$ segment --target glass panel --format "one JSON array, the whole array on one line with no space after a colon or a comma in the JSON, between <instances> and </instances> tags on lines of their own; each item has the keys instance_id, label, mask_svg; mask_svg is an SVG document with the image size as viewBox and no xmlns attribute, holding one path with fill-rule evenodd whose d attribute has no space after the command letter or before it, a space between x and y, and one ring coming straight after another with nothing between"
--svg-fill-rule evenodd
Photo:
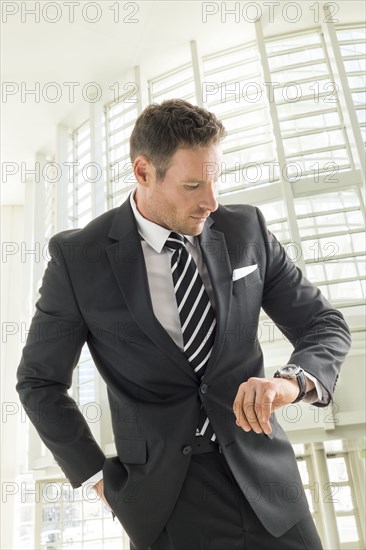
<instances>
[{"instance_id":1,"label":"glass panel","mask_svg":"<svg viewBox=\"0 0 366 550\"><path fill-rule=\"evenodd\" d=\"M83 534L84 540L89 540L99 538L102 536L102 521L97 519L92 519L94 520L88 520L84 521L83 526Z\"/></svg>"},{"instance_id":2,"label":"glass panel","mask_svg":"<svg viewBox=\"0 0 366 550\"><path fill-rule=\"evenodd\" d=\"M327 291L329 300L335 302L337 301L342 302L347 302L352 301L359 300L364 298L365 294L364 286L362 281L355 281L351 282L346 282L342 283L330 284ZM324 288L322 285L318 285L322 292Z\"/></svg>"},{"instance_id":3,"label":"glass panel","mask_svg":"<svg viewBox=\"0 0 366 550\"><path fill-rule=\"evenodd\" d=\"M366 35L364 26L360 28L337 30L337 38L343 42L340 46L341 54L343 58L350 88L351 88L353 100L356 107L361 107L365 108L366 104L366 100L364 92L364 88L366 83L365 72ZM365 121L363 111L358 111L357 114L360 125ZM357 89L362 88L362 93ZM356 59L361 55L362 59ZM358 39L358 42L353 42Z\"/></svg>"},{"instance_id":4,"label":"glass panel","mask_svg":"<svg viewBox=\"0 0 366 550\"><path fill-rule=\"evenodd\" d=\"M210 55L204 58L205 67L205 71L209 73L215 69L220 70L222 66L229 64L241 63L242 62L251 59L253 56L253 50L254 44L248 44L247 47L236 48L236 49L225 50L225 52L219 52Z\"/></svg>"},{"instance_id":5,"label":"glass panel","mask_svg":"<svg viewBox=\"0 0 366 550\"><path fill-rule=\"evenodd\" d=\"M344 62L345 68L347 73L352 72L360 72L365 70L365 63L363 59L355 59L351 60L345 60Z\"/></svg>"},{"instance_id":6,"label":"glass panel","mask_svg":"<svg viewBox=\"0 0 366 550\"><path fill-rule=\"evenodd\" d=\"M94 364L91 360L85 363L80 363L78 372L79 384L86 383L84 382L91 381L94 377Z\"/></svg>"},{"instance_id":7,"label":"glass panel","mask_svg":"<svg viewBox=\"0 0 366 550\"><path fill-rule=\"evenodd\" d=\"M70 545L79 541L82 541L82 523L80 522L75 521L73 522L65 522L62 534L64 543L69 543L69 546Z\"/></svg>"},{"instance_id":8,"label":"glass panel","mask_svg":"<svg viewBox=\"0 0 366 550\"><path fill-rule=\"evenodd\" d=\"M314 507L311 491L309 489L305 489L305 493L308 503L311 515L312 514L313 514L315 510Z\"/></svg>"},{"instance_id":9,"label":"glass panel","mask_svg":"<svg viewBox=\"0 0 366 550\"><path fill-rule=\"evenodd\" d=\"M162 75L150 81L150 86L152 87L152 91L153 95L159 94L163 92L167 88L172 86L177 87L185 80L190 79L193 81L193 69L191 65L186 65L178 68L171 74Z\"/></svg>"},{"instance_id":10,"label":"glass panel","mask_svg":"<svg viewBox=\"0 0 366 550\"><path fill-rule=\"evenodd\" d=\"M223 122L228 133L223 143L225 172L219 182L219 194L234 188L246 188L267 183L278 181L278 171L275 178L271 177L269 168L263 165L274 160L276 156L270 119L256 45L252 44L246 48L230 49L219 52L212 61L212 56L203 57L203 79L205 84L203 97L204 107L215 113ZM235 152L232 148L239 148ZM210 82L213 89L209 88Z\"/></svg>"},{"instance_id":11,"label":"glass panel","mask_svg":"<svg viewBox=\"0 0 366 550\"><path fill-rule=\"evenodd\" d=\"M302 481L302 482L304 485L308 485L310 481L309 480L309 475L307 465L305 460L298 460L297 463L300 473Z\"/></svg>"},{"instance_id":12,"label":"glass panel","mask_svg":"<svg viewBox=\"0 0 366 550\"><path fill-rule=\"evenodd\" d=\"M291 155L292 157L294 153L298 152L302 155L304 150L309 150L343 144L343 138L341 130L318 132L312 134L308 134L291 138L284 138L284 147L286 155Z\"/></svg>"},{"instance_id":13,"label":"glass panel","mask_svg":"<svg viewBox=\"0 0 366 550\"><path fill-rule=\"evenodd\" d=\"M113 521L110 510L108 508L108 515L109 516L104 519L104 533L109 537L120 537L122 533L122 527L119 521L115 520L116 521Z\"/></svg>"},{"instance_id":14,"label":"glass panel","mask_svg":"<svg viewBox=\"0 0 366 550\"><path fill-rule=\"evenodd\" d=\"M333 497L334 506L336 511L340 511L347 512L352 511L354 508L352 495L350 486L342 486L336 488L338 489L334 492Z\"/></svg>"},{"instance_id":15,"label":"glass panel","mask_svg":"<svg viewBox=\"0 0 366 550\"><path fill-rule=\"evenodd\" d=\"M316 77L316 83L327 74L327 66L325 62L319 62L313 64L302 67L295 67L281 71L282 70L277 70L274 75L273 81L273 86L274 90L276 89L278 84L286 84L290 82L298 82L302 80ZM312 93L314 93L317 88L316 85L313 89Z\"/></svg>"},{"instance_id":16,"label":"glass panel","mask_svg":"<svg viewBox=\"0 0 366 550\"><path fill-rule=\"evenodd\" d=\"M112 521L111 511L96 498L89 499L85 491L80 488L73 490L68 482L44 482L41 495L46 495L49 499L55 499L54 503L42 503L41 550L55 550L59 549L70 550L79 550L83 548L92 548L96 550L112 548L124 548L128 543L128 539L119 521ZM108 539L102 540L108 534ZM60 513L62 507L63 517ZM56 522L54 518L60 518ZM25 540L24 535L21 540Z\"/></svg>"},{"instance_id":17,"label":"glass panel","mask_svg":"<svg viewBox=\"0 0 366 550\"><path fill-rule=\"evenodd\" d=\"M320 261L324 259L329 260L335 259L338 254L347 254L351 252L358 252L363 253L364 249L364 233L355 233L353 234L339 235L315 239L309 239L302 241L302 245L305 259Z\"/></svg>"},{"instance_id":18,"label":"glass panel","mask_svg":"<svg viewBox=\"0 0 366 550\"><path fill-rule=\"evenodd\" d=\"M292 120L286 121L280 123L281 129L284 137L288 134L296 132L307 131L313 129L317 129L323 127L332 126L338 124L339 120L338 114L334 112L329 112L331 113L312 114L305 117Z\"/></svg>"},{"instance_id":19,"label":"glass panel","mask_svg":"<svg viewBox=\"0 0 366 550\"><path fill-rule=\"evenodd\" d=\"M338 212L315 216L316 215L298 219L298 223L301 230L301 235L306 236L327 232L340 231L348 231L351 229L363 228L364 225L362 213L358 210L348 211Z\"/></svg>"},{"instance_id":20,"label":"glass panel","mask_svg":"<svg viewBox=\"0 0 366 550\"><path fill-rule=\"evenodd\" d=\"M269 55L272 55L280 51L285 50L292 48L303 47L318 44L320 40L319 35L315 34L306 33L304 34L300 34L296 36L292 37L282 37L280 41L276 40L268 40L267 45L267 50Z\"/></svg>"},{"instance_id":21,"label":"glass panel","mask_svg":"<svg viewBox=\"0 0 366 550\"><path fill-rule=\"evenodd\" d=\"M366 46L364 43L360 42L361 43L345 44L341 44L340 47L341 52L342 56L346 57L350 55L366 55Z\"/></svg>"},{"instance_id":22,"label":"glass panel","mask_svg":"<svg viewBox=\"0 0 366 550\"><path fill-rule=\"evenodd\" d=\"M121 540L119 539L105 539L103 548L106 550L121 550Z\"/></svg>"},{"instance_id":23,"label":"glass panel","mask_svg":"<svg viewBox=\"0 0 366 550\"><path fill-rule=\"evenodd\" d=\"M366 38L366 29L362 27L358 28L341 29L337 30L337 35L339 40L341 41L346 40L346 41L350 40L365 40Z\"/></svg>"},{"instance_id":24,"label":"glass panel","mask_svg":"<svg viewBox=\"0 0 366 550\"><path fill-rule=\"evenodd\" d=\"M80 405L82 404L94 402L95 400L95 391L94 382L79 387L78 397L78 401Z\"/></svg>"},{"instance_id":25,"label":"glass panel","mask_svg":"<svg viewBox=\"0 0 366 550\"><path fill-rule=\"evenodd\" d=\"M340 540L341 543L351 542L355 542L359 540L357 528L356 520L354 516L341 516L336 518Z\"/></svg>"},{"instance_id":26,"label":"glass panel","mask_svg":"<svg viewBox=\"0 0 366 550\"><path fill-rule=\"evenodd\" d=\"M327 463L329 475L329 480L332 482L341 482L348 481L348 474L346 465L345 458L341 456L331 458L327 458Z\"/></svg>"},{"instance_id":27,"label":"glass panel","mask_svg":"<svg viewBox=\"0 0 366 550\"><path fill-rule=\"evenodd\" d=\"M266 42L266 48L269 55L269 63L272 76L272 87L271 92L277 105L286 158L291 163L287 167L285 177L288 181L298 181L301 177L309 175L315 170L316 174L338 172L340 168L351 166L340 118L337 109L337 90L327 67L325 54L319 33L314 31L299 36L277 39ZM310 43L300 50L299 43L303 43L307 39ZM297 67L304 62L309 63L304 67ZM319 44L317 47L309 47L310 44ZM332 149L325 152L320 151L325 148Z\"/></svg>"},{"instance_id":28,"label":"glass panel","mask_svg":"<svg viewBox=\"0 0 366 550\"><path fill-rule=\"evenodd\" d=\"M310 214L324 211L351 207L356 206L358 209L359 205L357 194L353 188L349 190L343 190L339 192L326 193L312 196L309 197L297 198L295 202L295 209L298 214Z\"/></svg>"},{"instance_id":29,"label":"glass panel","mask_svg":"<svg viewBox=\"0 0 366 550\"><path fill-rule=\"evenodd\" d=\"M360 258L340 259L336 260L336 262L326 262L325 264L326 278L330 280L335 279L343 279L347 278L360 276L365 275L365 258L358 257Z\"/></svg>"},{"instance_id":30,"label":"glass panel","mask_svg":"<svg viewBox=\"0 0 366 550\"><path fill-rule=\"evenodd\" d=\"M319 48L307 48L299 51L293 52L288 52L281 54L279 51L277 57L269 57L269 62L271 70L274 70L278 68L283 68L287 66L310 61L317 61L323 59L324 55L322 48L318 47ZM282 49L286 49L285 47Z\"/></svg>"},{"instance_id":31,"label":"glass panel","mask_svg":"<svg viewBox=\"0 0 366 550\"><path fill-rule=\"evenodd\" d=\"M103 548L103 541L101 540L92 540L88 541L85 541L83 545L83 549L86 550L101 550L99 549Z\"/></svg>"},{"instance_id":32,"label":"glass panel","mask_svg":"<svg viewBox=\"0 0 366 550\"><path fill-rule=\"evenodd\" d=\"M92 501L84 500L83 505L83 509L84 519L87 519L100 518L102 514L102 507L100 501L101 500Z\"/></svg>"},{"instance_id":33,"label":"glass panel","mask_svg":"<svg viewBox=\"0 0 366 550\"><path fill-rule=\"evenodd\" d=\"M47 525L43 524L41 532L41 546L42 550L57 549L62 539L62 533L59 524L49 524Z\"/></svg>"},{"instance_id":34,"label":"glass panel","mask_svg":"<svg viewBox=\"0 0 366 550\"><path fill-rule=\"evenodd\" d=\"M114 197L121 189L134 187L136 183L134 179L130 182L132 170L132 166L129 155L129 140L133 127L138 115L137 110L137 105L131 105L123 102L123 97L117 105L113 105L109 110L109 115L107 119L107 132L109 136L108 147L109 154L108 159L108 194L111 204L109 206L114 207ZM110 119L118 112L118 116L112 120Z\"/></svg>"}]
</instances>

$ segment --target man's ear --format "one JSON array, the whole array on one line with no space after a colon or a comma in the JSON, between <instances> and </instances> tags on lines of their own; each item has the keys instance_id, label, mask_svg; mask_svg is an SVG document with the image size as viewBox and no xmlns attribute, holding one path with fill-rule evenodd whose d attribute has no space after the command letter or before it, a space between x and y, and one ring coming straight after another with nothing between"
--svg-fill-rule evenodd
<instances>
[{"instance_id":1,"label":"man's ear","mask_svg":"<svg viewBox=\"0 0 366 550\"><path fill-rule=\"evenodd\" d=\"M147 187L155 173L154 167L153 166L148 158L140 154L134 161L133 168L135 177L139 184L145 187Z\"/></svg>"}]
</instances>

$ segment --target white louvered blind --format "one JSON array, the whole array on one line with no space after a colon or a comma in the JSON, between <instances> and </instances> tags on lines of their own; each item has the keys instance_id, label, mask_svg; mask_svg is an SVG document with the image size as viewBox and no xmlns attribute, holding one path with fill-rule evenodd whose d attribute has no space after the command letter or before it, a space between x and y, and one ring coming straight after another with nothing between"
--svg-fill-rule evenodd
<instances>
[{"instance_id":1,"label":"white louvered blind","mask_svg":"<svg viewBox=\"0 0 366 550\"><path fill-rule=\"evenodd\" d=\"M281 134L286 159L288 178L297 178L314 174L334 172L351 168L352 164L347 136L344 131L337 94L337 84L333 81L322 36L317 30L304 33L266 40L266 48L272 80L273 101L275 101L279 117Z\"/></svg>"},{"instance_id":2,"label":"white louvered blind","mask_svg":"<svg viewBox=\"0 0 366 550\"><path fill-rule=\"evenodd\" d=\"M114 102L106 106L105 110L106 130L106 148L108 203L110 209L122 203L130 191L136 184L129 155L129 138L138 115L137 102L127 94L117 102Z\"/></svg>"},{"instance_id":3,"label":"white louvered blind","mask_svg":"<svg viewBox=\"0 0 366 550\"><path fill-rule=\"evenodd\" d=\"M192 103L196 103L195 87L194 82L193 68L191 63L187 63L169 71L164 73L154 78L149 80L148 84L149 88L150 102L162 102L163 100L177 98L183 99Z\"/></svg>"},{"instance_id":4,"label":"white louvered blind","mask_svg":"<svg viewBox=\"0 0 366 550\"><path fill-rule=\"evenodd\" d=\"M223 143L224 157L223 173L220 181L219 192L223 193L249 187L278 181L278 169L276 165L276 156L270 118L256 44L251 43L208 55L203 58L203 95L204 107L213 112L221 119L224 124L228 134Z\"/></svg>"},{"instance_id":5,"label":"white louvered blind","mask_svg":"<svg viewBox=\"0 0 366 550\"><path fill-rule=\"evenodd\" d=\"M339 304L362 300L365 296L365 256L364 221L360 208L359 197L356 189L350 189L320 194L307 197L295 198L295 205L305 261L307 274L311 281L317 285L332 303Z\"/></svg>"},{"instance_id":6,"label":"white louvered blind","mask_svg":"<svg viewBox=\"0 0 366 550\"><path fill-rule=\"evenodd\" d=\"M348 81L351 91L355 109L365 145L366 145L366 77L365 73L366 69L366 29L362 27L337 28L337 35L342 57L347 75Z\"/></svg>"}]
</instances>

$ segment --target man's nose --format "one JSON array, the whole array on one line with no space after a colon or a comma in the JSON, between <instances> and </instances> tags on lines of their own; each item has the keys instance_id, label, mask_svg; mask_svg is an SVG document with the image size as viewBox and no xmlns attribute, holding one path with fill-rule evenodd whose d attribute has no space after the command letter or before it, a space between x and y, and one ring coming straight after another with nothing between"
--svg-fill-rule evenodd
<instances>
[{"instance_id":1,"label":"man's nose","mask_svg":"<svg viewBox=\"0 0 366 550\"><path fill-rule=\"evenodd\" d=\"M216 198L217 194L216 186L214 185L206 189L199 203L199 207L203 209L210 210L210 212L212 212L216 211L218 207L218 203Z\"/></svg>"}]
</instances>

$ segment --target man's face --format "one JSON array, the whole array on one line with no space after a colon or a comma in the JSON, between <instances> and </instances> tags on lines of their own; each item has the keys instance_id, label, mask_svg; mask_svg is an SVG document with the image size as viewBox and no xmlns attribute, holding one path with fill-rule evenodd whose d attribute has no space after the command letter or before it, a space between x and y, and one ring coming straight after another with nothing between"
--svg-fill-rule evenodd
<instances>
[{"instance_id":1,"label":"man's face","mask_svg":"<svg viewBox=\"0 0 366 550\"><path fill-rule=\"evenodd\" d=\"M189 235L199 235L203 230L205 221L210 214L218 208L216 188L222 161L222 153L220 145L216 144L206 148L178 149L172 157L167 172L162 180L157 180L155 167L144 157L138 157L134 162L135 174L139 183L135 197L138 209L143 216L151 221L177 233Z\"/></svg>"}]
</instances>

